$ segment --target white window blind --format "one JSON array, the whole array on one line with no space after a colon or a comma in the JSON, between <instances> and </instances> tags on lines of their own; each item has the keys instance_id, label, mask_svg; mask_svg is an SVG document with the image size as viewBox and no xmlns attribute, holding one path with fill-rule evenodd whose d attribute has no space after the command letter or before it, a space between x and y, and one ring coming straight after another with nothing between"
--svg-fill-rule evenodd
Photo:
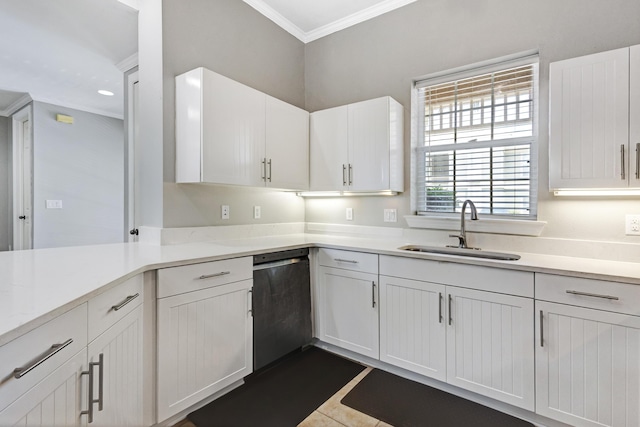
<instances>
[{"instance_id":1,"label":"white window blind","mask_svg":"<svg viewBox=\"0 0 640 427\"><path fill-rule=\"evenodd\" d=\"M447 213L459 212L464 200L471 199L482 214L536 218L537 169L534 163L536 150L537 72L537 57L494 66L489 72L485 67L482 71L467 72L462 76L424 80L416 83L418 140L415 149L417 205L418 214Z\"/></svg>"}]
</instances>

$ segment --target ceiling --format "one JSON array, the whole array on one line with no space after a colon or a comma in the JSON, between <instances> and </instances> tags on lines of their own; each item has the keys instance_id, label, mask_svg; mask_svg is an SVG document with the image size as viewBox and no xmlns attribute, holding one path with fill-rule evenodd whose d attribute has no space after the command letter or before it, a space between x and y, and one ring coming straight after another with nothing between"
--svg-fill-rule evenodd
<instances>
[{"instance_id":1,"label":"ceiling","mask_svg":"<svg viewBox=\"0 0 640 427\"><path fill-rule=\"evenodd\" d=\"M12 114L17 106L23 105L30 99L119 118L123 117L124 104L123 89L123 72L137 64L137 0L0 0L0 39L5 41L0 49L0 116ZM306 43L416 1L415 0L245 0L248 4L302 41ZM114 92L115 96L107 97L96 93L100 88Z\"/></svg>"},{"instance_id":2,"label":"ceiling","mask_svg":"<svg viewBox=\"0 0 640 427\"><path fill-rule=\"evenodd\" d=\"M372 18L406 5L417 0L243 0L247 3L303 42L307 43Z\"/></svg>"},{"instance_id":3,"label":"ceiling","mask_svg":"<svg viewBox=\"0 0 640 427\"><path fill-rule=\"evenodd\" d=\"M123 89L123 71L137 65L137 11L116 0L0 0L0 39L4 41L0 50L0 115L6 115L26 94L35 100L78 109L114 117L122 118L124 106ZM100 88L114 92L114 96L108 97L96 93Z\"/></svg>"}]
</instances>

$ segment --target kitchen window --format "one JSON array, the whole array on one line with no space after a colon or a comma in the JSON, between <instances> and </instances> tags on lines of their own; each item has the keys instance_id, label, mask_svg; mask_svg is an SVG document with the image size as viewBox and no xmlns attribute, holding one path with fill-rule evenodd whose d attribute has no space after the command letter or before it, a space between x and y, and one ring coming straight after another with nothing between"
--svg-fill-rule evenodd
<instances>
[{"instance_id":1,"label":"kitchen window","mask_svg":"<svg viewBox=\"0 0 640 427\"><path fill-rule=\"evenodd\" d=\"M460 72L448 73L415 82L414 96L417 120L415 122L417 139L414 143L413 159L415 163L416 212L420 215L453 214L460 211L463 201L471 198L481 214L519 219L536 219L537 169L537 105L538 59L536 55Z\"/></svg>"}]
</instances>

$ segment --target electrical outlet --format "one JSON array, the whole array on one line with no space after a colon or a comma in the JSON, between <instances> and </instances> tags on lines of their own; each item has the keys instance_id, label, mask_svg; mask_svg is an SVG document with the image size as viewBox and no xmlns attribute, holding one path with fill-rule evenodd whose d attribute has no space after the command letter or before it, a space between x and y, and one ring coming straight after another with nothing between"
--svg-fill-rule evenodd
<instances>
[{"instance_id":1,"label":"electrical outlet","mask_svg":"<svg viewBox=\"0 0 640 427\"><path fill-rule=\"evenodd\" d=\"M62 200L46 200L46 209L62 209Z\"/></svg>"},{"instance_id":2,"label":"electrical outlet","mask_svg":"<svg viewBox=\"0 0 640 427\"><path fill-rule=\"evenodd\" d=\"M230 219L230 207L227 205L222 205L221 208L221 217L224 221L226 219Z\"/></svg>"},{"instance_id":3,"label":"electrical outlet","mask_svg":"<svg viewBox=\"0 0 640 427\"><path fill-rule=\"evenodd\" d=\"M625 235L636 235L640 236L640 214L627 214L625 218Z\"/></svg>"},{"instance_id":4,"label":"electrical outlet","mask_svg":"<svg viewBox=\"0 0 640 427\"><path fill-rule=\"evenodd\" d=\"M384 222L397 222L397 210L395 209L384 209Z\"/></svg>"},{"instance_id":5,"label":"electrical outlet","mask_svg":"<svg viewBox=\"0 0 640 427\"><path fill-rule=\"evenodd\" d=\"M353 220L353 208L346 208L346 220L351 221Z\"/></svg>"},{"instance_id":6,"label":"electrical outlet","mask_svg":"<svg viewBox=\"0 0 640 427\"><path fill-rule=\"evenodd\" d=\"M261 217L261 207L259 206L254 206L254 210L253 215L254 219L260 219Z\"/></svg>"}]
</instances>

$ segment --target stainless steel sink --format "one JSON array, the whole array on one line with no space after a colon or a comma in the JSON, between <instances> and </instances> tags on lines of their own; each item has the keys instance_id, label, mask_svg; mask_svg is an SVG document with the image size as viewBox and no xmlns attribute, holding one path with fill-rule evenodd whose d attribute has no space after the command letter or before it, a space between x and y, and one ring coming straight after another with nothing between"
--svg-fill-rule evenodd
<instances>
[{"instance_id":1,"label":"stainless steel sink","mask_svg":"<svg viewBox=\"0 0 640 427\"><path fill-rule=\"evenodd\" d=\"M406 245L398 248L399 250L403 250L416 252L427 253L450 255L470 257L498 260L513 261L521 259L519 255L507 253L485 251L478 249L444 247L438 247L415 245Z\"/></svg>"}]
</instances>

